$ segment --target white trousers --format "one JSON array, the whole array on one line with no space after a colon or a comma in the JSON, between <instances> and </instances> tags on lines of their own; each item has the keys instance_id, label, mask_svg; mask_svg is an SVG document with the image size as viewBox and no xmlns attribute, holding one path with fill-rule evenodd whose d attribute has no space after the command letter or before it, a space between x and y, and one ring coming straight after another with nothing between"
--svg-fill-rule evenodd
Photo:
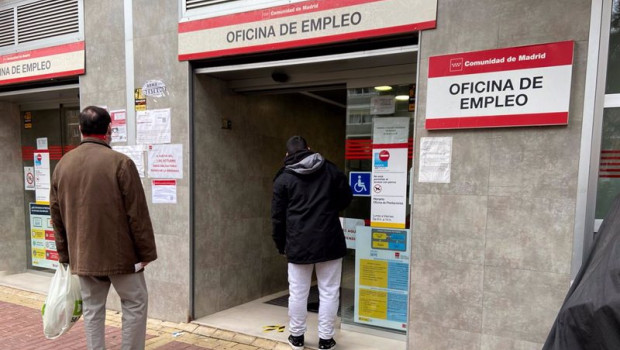
<instances>
[{"instance_id":1,"label":"white trousers","mask_svg":"<svg viewBox=\"0 0 620 350\"><path fill-rule=\"evenodd\" d=\"M333 338L335 332L334 328L339 302L339 293L342 270L342 258L334 260L313 264L298 264L288 263L289 299L289 309L288 311L290 320L289 329L290 333L294 336L300 336L306 332L307 304L311 284L312 272L315 267L316 271L319 293L318 333L320 338L325 339Z\"/></svg>"},{"instance_id":2,"label":"white trousers","mask_svg":"<svg viewBox=\"0 0 620 350\"><path fill-rule=\"evenodd\" d=\"M121 299L122 313L122 350L145 350L145 343L148 301L148 294L143 272L129 274L113 275L102 277L79 276L83 301L83 316L88 350L105 350L105 330L106 302L110 284L114 287Z\"/></svg>"}]
</instances>

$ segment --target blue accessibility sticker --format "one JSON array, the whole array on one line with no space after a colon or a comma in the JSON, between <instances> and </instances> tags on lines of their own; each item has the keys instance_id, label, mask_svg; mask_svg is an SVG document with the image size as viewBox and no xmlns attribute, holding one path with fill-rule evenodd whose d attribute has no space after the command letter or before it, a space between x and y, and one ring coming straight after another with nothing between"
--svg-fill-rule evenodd
<instances>
[{"instance_id":1,"label":"blue accessibility sticker","mask_svg":"<svg viewBox=\"0 0 620 350\"><path fill-rule=\"evenodd\" d=\"M349 174L349 184L352 190L353 196L369 196L371 195L370 191L371 187L371 172L359 172L351 171Z\"/></svg>"}]
</instances>

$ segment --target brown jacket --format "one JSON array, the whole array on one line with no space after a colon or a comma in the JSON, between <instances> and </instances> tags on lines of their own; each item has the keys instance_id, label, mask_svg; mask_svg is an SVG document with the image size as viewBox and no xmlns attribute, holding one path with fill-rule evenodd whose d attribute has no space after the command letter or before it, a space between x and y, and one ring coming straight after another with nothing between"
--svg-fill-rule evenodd
<instances>
[{"instance_id":1,"label":"brown jacket","mask_svg":"<svg viewBox=\"0 0 620 350\"><path fill-rule=\"evenodd\" d=\"M88 276L102 276L131 273L135 272L134 264L141 262L150 262L157 258L154 236L145 196L140 178L135 165L131 159L124 155L111 149L104 141L94 138L85 138L80 146L63 156L55 168L52 178L50 197L50 205L57 249L60 263L69 263L73 273Z\"/></svg>"}]
</instances>

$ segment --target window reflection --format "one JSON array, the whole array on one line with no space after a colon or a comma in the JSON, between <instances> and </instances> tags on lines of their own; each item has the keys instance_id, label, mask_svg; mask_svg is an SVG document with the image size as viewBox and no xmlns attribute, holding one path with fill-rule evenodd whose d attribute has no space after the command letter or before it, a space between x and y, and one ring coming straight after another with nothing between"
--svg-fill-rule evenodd
<instances>
[{"instance_id":1,"label":"window reflection","mask_svg":"<svg viewBox=\"0 0 620 350\"><path fill-rule=\"evenodd\" d=\"M610 30L609 55L606 90L606 94L611 94L620 93L620 79L616 79L620 74L620 0L613 0L612 5L611 26Z\"/></svg>"}]
</instances>

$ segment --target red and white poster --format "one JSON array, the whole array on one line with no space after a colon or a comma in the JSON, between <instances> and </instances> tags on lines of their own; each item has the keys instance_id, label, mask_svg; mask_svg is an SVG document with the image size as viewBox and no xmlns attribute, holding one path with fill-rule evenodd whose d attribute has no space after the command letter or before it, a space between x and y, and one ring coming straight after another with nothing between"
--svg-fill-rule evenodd
<instances>
[{"instance_id":1,"label":"red and white poster","mask_svg":"<svg viewBox=\"0 0 620 350\"><path fill-rule=\"evenodd\" d=\"M111 142L115 143L118 142L127 142L127 137L126 114L126 110L116 110L114 111L110 111L112 132L111 136L112 138Z\"/></svg>"},{"instance_id":2,"label":"red and white poster","mask_svg":"<svg viewBox=\"0 0 620 350\"><path fill-rule=\"evenodd\" d=\"M85 50L84 41L50 47L21 52L0 56L0 85L42 80L67 76L73 76L84 74L85 70Z\"/></svg>"},{"instance_id":3,"label":"red and white poster","mask_svg":"<svg viewBox=\"0 0 620 350\"><path fill-rule=\"evenodd\" d=\"M407 167L408 155L408 141L410 118L406 117L383 117L374 119L373 124L372 166L371 203L371 227L406 228Z\"/></svg>"},{"instance_id":4,"label":"red and white poster","mask_svg":"<svg viewBox=\"0 0 620 350\"><path fill-rule=\"evenodd\" d=\"M568 121L574 45L573 41L454 54L430 57L429 62L426 114L426 129L445 129L559 125L566 125Z\"/></svg>"},{"instance_id":5,"label":"red and white poster","mask_svg":"<svg viewBox=\"0 0 620 350\"><path fill-rule=\"evenodd\" d=\"M229 55L258 52L353 40L372 37L405 33L434 28L436 24L437 0L310 0L286 5L198 20L179 23L178 60L189 60Z\"/></svg>"},{"instance_id":6,"label":"red and white poster","mask_svg":"<svg viewBox=\"0 0 620 350\"><path fill-rule=\"evenodd\" d=\"M162 144L158 145L148 145L148 176L152 178L160 178L167 179L174 178L179 179L183 178L183 149L182 144Z\"/></svg>"}]
</instances>

